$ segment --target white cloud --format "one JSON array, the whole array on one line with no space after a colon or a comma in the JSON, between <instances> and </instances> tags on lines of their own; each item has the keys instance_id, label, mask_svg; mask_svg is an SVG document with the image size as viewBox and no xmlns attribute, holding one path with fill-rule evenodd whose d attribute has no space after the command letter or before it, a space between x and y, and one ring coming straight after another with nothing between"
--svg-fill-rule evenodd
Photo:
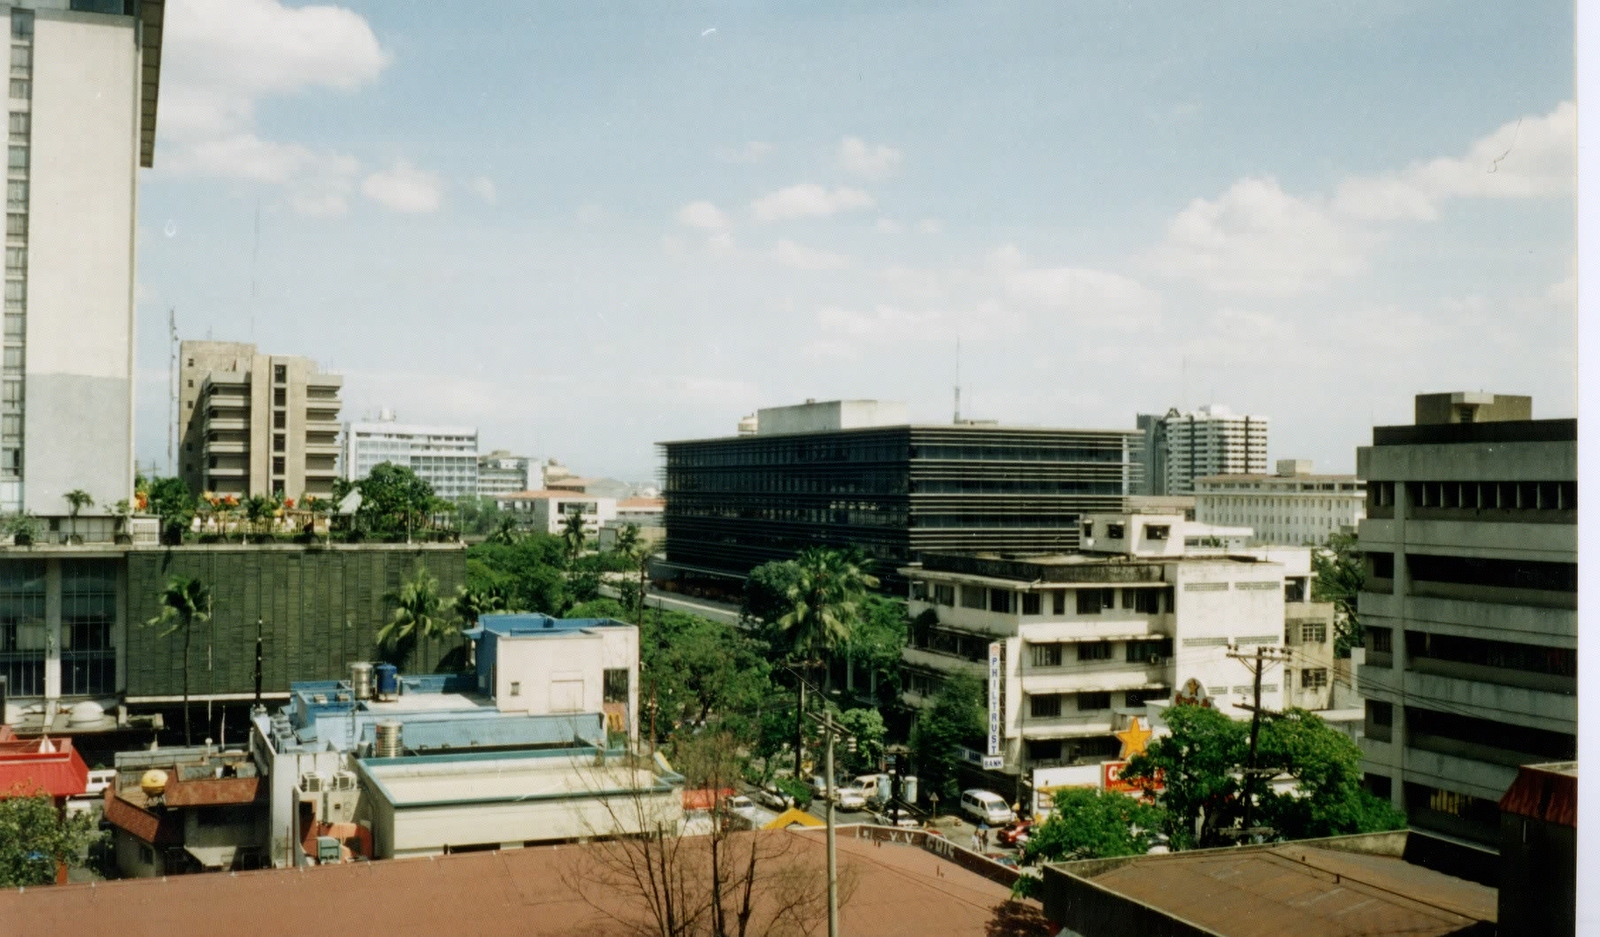
<instances>
[{"instance_id":1,"label":"white cloud","mask_svg":"<svg viewBox=\"0 0 1600 937\"><path fill-rule=\"evenodd\" d=\"M820 270L839 269L850 265L850 259L844 255L806 247L791 240L784 239L779 241L769 255L772 259L784 265L804 270Z\"/></svg>"},{"instance_id":2,"label":"white cloud","mask_svg":"<svg viewBox=\"0 0 1600 937\"><path fill-rule=\"evenodd\" d=\"M304 214L326 216L342 214L359 165L353 157L331 151L315 151L301 144L260 139L254 122L258 100L319 89L353 91L374 83L389 60L365 19L348 9L325 5L289 7L275 0L170 0L164 25L161 100L162 151L156 169L244 180L283 187L292 208Z\"/></svg>"},{"instance_id":3,"label":"white cloud","mask_svg":"<svg viewBox=\"0 0 1600 937\"><path fill-rule=\"evenodd\" d=\"M846 136L841 142L837 151L837 157L840 164L847 172L870 179L881 179L893 174L903 162L903 155L901 151L885 145L872 146L859 138Z\"/></svg>"},{"instance_id":4,"label":"white cloud","mask_svg":"<svg viewBox=\"0 0 1600 937\"><path fill-rule=\"evenodd\" d=\"M677 220L687 226L711 230L723 230L731 226L731 219L710 201L701 200L686 204L677 212Z\"/></svg>"},{"instance_id":5,"label":"white cloud","mask_svg":"<svg viewBox=\"0 0 1600 937\"><path fill-rule=\"evenodd\" d=\"M427 213L437 210L442 202L442 182L436 173L418 169L405 160L398 160L392 168L369 174L360 185L362 194L392 210L405 213Z\"/></svg>"},{"instance_id":6,"label":"white cloud","mask_svg":"<svg viewBox=\"0 0 1600 937\"><path fill-rule=\"evenodd\" d=\"M918 233L925 234L938 234L943 232L944 228L943 222L937 219L928 218L920 221L917 226Z\"/></svg>"},{"instance_id":7,"label":"white cloud","mask_svg":"<svg viewBox=\"0 0 1600 937\"><path fill-rule=\"evenodd\" d=\"M1193 279L1213 290L1266 295L1286 295L1325 286L1331 281L1365 271L1370 236L1344 223L1318 201L1288 195L1272 178L1245 178L1214 200L1196 199L1169 222L1163 242L1156 248L1153 258L1158 268L1169 275Z\"/></svg>"},{"instance_id":8,"label":"white cloud","mask_svg":"<svg viewBox=\"0 0 1600 937\"><path fill-rule=\"evenodd\" d=\"M749 141L741 146L732 148L725 147L715 150L713 154L715 158L725 163L742 164L754 164L760 162L772 153L776 149L772 144L760 141Z\"/></svg>"},{"instance_id":9,"label":"white cloud","mask_svg":"<svg viewBox=\"0 0 1600 937\"><path fill-rule=\"evenodd\" d=\"M1090 318L1113 317L1101 320L1109 324L1143 321L1160 306L1160 295L1131 278L1107 271L1081 267L1033 267L1015 245L1005 245L989 254L989 267L999 278L1001 286L1008 298L1023 304L1071 312Z\"/></svg>"},{"instance_id":10,"label":"white cloud","mask_svg":"<svg viewBox=\"0 0 1600 937\"><path fill-rule=\"evenodd\" d=\"M790 186L763 196L751 202L751 211L756 220L764 222L810 217L828 216L844 211L872 208L876 203L870 194L858 189L840 186L830 190L813 182Z\"/></svg>"},{"instance_id":11,"label":"white cloud","mask_svg":"<svg viewBox=\"0 0 1600 937\"><path fill-rule=\"evenodd\" d=\"M879 218L875 225L875 230L881 233L890 234L898 234L904 232L904 226L898 222L888 218Z\"/></svg>"},{"instance_id":12,"label":"white cloud","mask_svg":"<svg viewBox=\"0 0 1600 937\"><path fill-rule=\"evenodd\" d=\"M1340 185L1333 203L1336 209L1353 218L1374 221L1435 219L1440 201L1455 198L1536 198L1565 195L1573 187L1576 108L1572 102L1564 102L1547 115L1523 118L1506 124L1472 144L1465 156L1439 158L1415 164L1400 172L1349 179Z\"/></svg>"},{"instance_id":13,"label":"white cloud","mask_svg":"<svg viewBox=\"0 0 1600 937\"><path fill-rule=\"evenodd\" d=\"M469 186L474 193L487 205L494 205L497 200L497 189L494 182L487 177L479 176L470 181Z\"/></svg>"}]
</instances>

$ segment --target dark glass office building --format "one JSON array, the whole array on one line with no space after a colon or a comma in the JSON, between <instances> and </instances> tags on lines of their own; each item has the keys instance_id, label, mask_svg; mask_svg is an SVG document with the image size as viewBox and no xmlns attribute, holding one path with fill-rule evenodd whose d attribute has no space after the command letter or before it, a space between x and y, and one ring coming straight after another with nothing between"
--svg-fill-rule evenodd
<instances>
[{"instance_id":1,"label":"dark glass office building","mask_svg":"<svg viewBox=\"0 0 1600 937\"><path fill-rule=\"evenodd\" d=\"M860 545L879 561L880 574L920 558L923 551L957 552L990 551L1041 553L1076 549L1082 512L1117 510L1142 481L1141 434L1136 430L1077 430L956 424L925 426L905 425L733 437L664 443L665 547L668 566L689 574L741 576L760 563L789 557L805 547Z\"/></svg>"}]
</instances>

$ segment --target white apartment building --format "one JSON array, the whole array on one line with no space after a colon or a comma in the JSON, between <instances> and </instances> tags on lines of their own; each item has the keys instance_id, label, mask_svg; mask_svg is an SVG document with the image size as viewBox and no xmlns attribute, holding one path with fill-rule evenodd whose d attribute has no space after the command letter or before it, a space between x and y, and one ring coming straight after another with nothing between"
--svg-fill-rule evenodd
<instances>
[{"instance_id":1,"label":"white apartment building","mask_svg":"<svg viewBox=\"0 0 1600 937\"><path fill-rule=\"evenodd\" d=\"M543 464L524 456L515 456L507 450L497 450L478 456L478 467L477 496L483 498L493 498L500 495L513 494L543 487Z\"/></svg>"},{"instance_id":2,"label":"white apartment building","mask_svg":"<svg viewBox=\"0 0 1600 937\"><path fill-rule=\"evenodd\" d=\"M1356 525L1366 512L1365 483L1354 475L1313 474L1310 460L1277 460L1275 474L1226 474L1198 478L1194 480L1195 518L1204 523L1253 528L1255 542L1298 545L1323 545L1333 533L1355 533Z\"/></svg>"},{"instance_id":3,"label":"white apartment building","mask_svg":"<svg viewBox=\"0 0 1600 937\"><path fill-rule=\"evenodd\" d=\"M365 477L375 466L385 462L408 467L432 486L436 496L450 500L476 496L478 488L478 430L473 427L397 423L393 411L383 410L377 421L345 423L343 436L342 469L345 478L354 481Z\"/></svg>"},{"instance_id":4,"label":"white apartment building","mask_svg":"<svg viewBox=\"0 0 1600 937\"><path fill-rule=\"evenodd\" d=\"M58 517L68 513L64 493L81 488L102 505L133 497L133 364L137 169L152 166L162 38L162 3L37 1L8 4L8 155L3 362L0 366L0 510Z\"/></svg>"},{"instance_id":5,"label":"white apartment building","mask_svg":"<svg viewBox=\"0 0 1600 937\"><path fill-rule=\"evenodd\" d=\"M1171 409L1163 416L1140 414L1136 422L1145 435L1145 490L1141 494L1171 496L1195 494L1195 480L1202 477L1229 474L1267 474L1268 421L1267 417L1236 414L1224 406L1207 404L1190 413Z\"/></svg>"},{"instance_id":6,"label":"white apartment building","mask_svg":"<svg viewBox=\"0 0 1600 937\"><path fill-rule=\"evenodd\" d=\"M585 536L593 540L598 538L602 526L617 520L618 504L615 498L591 495L577 491L545 490L498 496L495 501L500 510L516 513L527 520L525 525L537 531L552 534L562 534L569 516L575 514L582 515Z\"/></svg>"},{"instance_id":7,"label":"white apartment building","mask_svg":"<svg viewBox=\"0 0 1600 937\"><path fill-rule=\"evenodd\" d=\"M1369 574L1358 601L1367 651L1358 677L1366 702L1362 765L1370 788L1405 811L1411 825L1495 844L1501 828L1497 803L1524 764L1575 758L1578 684L1577 467L1576 420L1532 420L1530 398L1477 393L1420 395L1413 426L1374 427L1372 445L1358 449L1358 471L1367 481L1369 504L1359 535Z\"/></svg>"},{"instance_id":8,"label":"white apartment building","mask_svg":"<svg viewBox=\"0 0 1600 937\"><path fill-rule=\"evenodd\" d=\"M1231 648L1284 647L1288 621L1331 620L1331 608L1309 604L1309 549L1244 552L1185 547L1187 522L1180 516L1124 513L1085 516L1082 553L1036 556L925 554L922 563L901 570L911 583L909 613L915 624L903 657L908 674L907 700L918 705L935 694L944 678L962 671L987 681L994 672L988 768L1026 778L1063 766L1098 766L1118 759L1123 746L1114 733L1129 728L1133 716L1148 720L1150 703L1169 703L1178 692L1209 699L1223 712L1242 718L1253 691L1251 671L1228 655ZM1326 688L1331 679L1331 634L1297 631L1289 665L1269 665L1263 680L1262 705L1274 709L1317 699L1300 690ZM1314 649L1306 639L1322 638Z\"/></svg>"}]
</instances>

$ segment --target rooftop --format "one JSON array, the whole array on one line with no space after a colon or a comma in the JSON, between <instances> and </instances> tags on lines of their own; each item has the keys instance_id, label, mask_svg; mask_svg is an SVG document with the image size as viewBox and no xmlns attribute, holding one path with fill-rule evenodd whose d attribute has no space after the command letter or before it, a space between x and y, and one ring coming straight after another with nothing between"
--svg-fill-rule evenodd
<instances>
[{"instance_id":1,"label":"rooftop","mask_svg":"<svg viewBox=\"0 0 1600 937\"><path fill-rule=\"evenodd\" d=\"M329 933L529 935L587 934L597 937L635 933L647 910L641 900L618 890L596 886L588 872L602 863L599 844L459 854L429 859L392 860L279 870L118 881L0 891L0 918L16 933L50 933L69 920L78 931L162 934L203 933L215 930L220 908L226 911L229 932L244 937L279 934L284 930L286 909ZM896 937L1036 932L1005 929L1022 921L1039 922L1037 905L1009 903L1009 889L920 847L840 836L837 848L842 878L849 883L841 910L841 932ZM770 831L754 834L776 876L780 863L820 874L824 857L824 839L814 833ZM755 892L757 927L791 889L776 887Z\"/></svg>"},{"instance_id":2,"label":"rooftop","mask_svg":"<svg viewBox=\"0 0 1600 937\"><path fill-rule=\"evenodd\" d=\"M599 628L633 627L626 623L609 618L559 619L540 613L492 613L480 616L478 628L463 633L471 639L485 632L505 637L545 636L555 634L569 634Z\"/></svg>"},{"instance_id":3,"label":"rooftop","mask_svg":"<svg viewBox=\"0 0 1600 937\"><path fill-rule=\"evenodd\" d=\"M1577 438L1577 419L1568 418L1470 423L1445 423L1414 425L1378 426L1373 428L1373 446L1530 442L1575 442Z\"/></svg>"},{"instance_id":4,"label":"rooftop","mask_svg":"<svg viewBox=\"0 0 1600 937\"><path fill-rule=\"evenodd\" d=\"M82 757L74 748L70 739L59 738L55 739L43 738L16 739L8 726L0 724L0 798L16 795L30 796L40 792L57 798L81 795L87 790L88 768Z\"/></svg>"},{"instance_id":5,"label":"rooftop","mask_svg":"<svg viewBox=\"0 0 1600 937\"><path fill-rule=\"evenodd\" d=\"M592 500L602 496L587 494L581 491L573 490L543 489L545 490L533 490L503 494L498 494L494 496L497 500L541 500L554 499L573 500L588 499Z\"/></svg>"}]
</instances>

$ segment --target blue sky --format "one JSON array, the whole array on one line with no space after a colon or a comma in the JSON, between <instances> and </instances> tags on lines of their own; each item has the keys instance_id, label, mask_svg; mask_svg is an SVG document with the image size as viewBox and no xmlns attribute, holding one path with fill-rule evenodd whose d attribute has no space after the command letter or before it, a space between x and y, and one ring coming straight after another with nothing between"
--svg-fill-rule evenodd
<instances>
[{"instance_id":1,"label":"blue sky","mask_svg":"<svg viewBox=\"0 0 1600 937\"><path fill-rule=\"evenodd\" d=\"M253 340L270 352L307 355L344 374L347 418L390 406L405 420L477 424L484 445L561 458L582 472L649 478L658 440L728 434L741 414L810 397L902 398L919 422L949 419L959 337L965 415L1040 425L1132 428L1135 414L1214 402L1272 418L1270 454L1348 472L1373 423L1409 422L1413 393L1465 388L1534 395L1536 417L1575 413L1572 5L1555 3L1217 3L1198 21L1121 3L604 3L439 5L395 2L297 8L268 0L170 0L156 161L140 185L139 459L166 461L166 310L184 337Z\"/></svg>"}]
</instances>

